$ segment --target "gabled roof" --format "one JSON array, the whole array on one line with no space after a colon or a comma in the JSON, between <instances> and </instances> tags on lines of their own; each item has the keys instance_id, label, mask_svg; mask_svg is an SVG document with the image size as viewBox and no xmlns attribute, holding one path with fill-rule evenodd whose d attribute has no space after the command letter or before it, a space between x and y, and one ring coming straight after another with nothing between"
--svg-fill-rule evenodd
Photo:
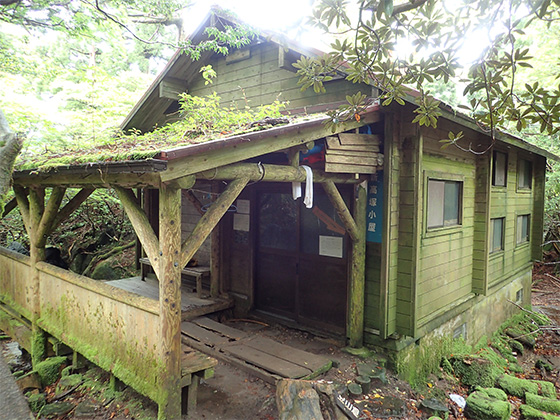
<instances>
[{"instance_id":1,"label":"gabled roof","mask_svg":"<svg viewBox=\"0 0 560 420\"><path fill-rule=\"evenodd\" d=\"M120 125L121 130L138 129L142 131L151 131L155 120L173 104L174 100L167 97L162 97L161 91L165 89L165 84L172 85L184 92L196 77L200 77L199 72L210 57L216 53L209 51L203 52L199 60L194 60L178 48L167 64ZM191 35L188 39L195 45L208 38L204 30L209 27L215 27L222 30L228 26L233 27L245 24L228 12L214 6ZM260 29L255 31L258 35L252 44L268 41L274 42L287 50L297 54L298 59L301 55L310 56L322 55L321 51L309 47L305 47L290 40L279 34Z\"/></svg>"}]
</instances>

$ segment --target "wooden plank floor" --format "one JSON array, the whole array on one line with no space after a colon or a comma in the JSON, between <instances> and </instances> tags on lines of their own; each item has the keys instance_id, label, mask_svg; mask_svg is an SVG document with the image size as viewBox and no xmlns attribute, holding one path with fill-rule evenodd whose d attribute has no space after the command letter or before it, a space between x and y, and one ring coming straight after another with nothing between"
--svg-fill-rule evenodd
<instances>
[{"instance_id":1,"label":"wooden plank floor","mask_svg":"<svg viewBox=\"0 0 560 420\"><path fill-rule=\"evenodd\" d=\"M229 299L217 298L198 298L196 293L192 292L190 288L182 287L181 294L181 301L182 319L186 319L212 313L217 311L226 309L233 306L233 301ZM143 280L139 277L108 281L106 282L111 285L151 299L159 300L159 285L157 280L149 277Z\"/></svg>"},{"instance_id":2,"label":"wooden plank floor","mask_svg":"<svg viewBox=\"0 0 560 420\"><path fill-rule=\"evenodd\" d=\"M279 343L269 338L247 333L217 322L207 317L201 317L181 324L183 342L201 351L231 363L252 373L270 383L274 383L281 378L300 378L313 377L320 373L327 371L332 365L332 361L324 356L314 354Z\"/></svg>"}]
</instances>

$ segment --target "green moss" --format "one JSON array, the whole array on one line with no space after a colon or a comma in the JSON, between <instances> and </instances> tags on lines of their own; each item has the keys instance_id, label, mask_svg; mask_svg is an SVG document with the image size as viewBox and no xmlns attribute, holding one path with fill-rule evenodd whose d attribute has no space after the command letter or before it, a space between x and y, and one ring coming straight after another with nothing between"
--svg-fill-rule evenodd
<instances>
[{"instance_id":1,"label":"green moss","mask_svg":"<svg viewBox=\"0 0 560 420\"><path fill-rule=\"evenodd\" d=\"M496 392L497 391L479 388L479 389L468 396L466 400L465 415L469 418L480 420L508 420L511 415L511 404L507 401L507 397L505 394Z\"/></svg>"},{"instance_id":2,"label":"green moss","mask_svg":"<svg viewBox=\"0 0 560 420\"><path fill-rule=\"evenodd\" d=\"M46 359L47 353L47 337L46 333L41 329L37 327L32 328L31 352L32 360L32 365L35 367L39 363Z\"/></svg>"},{"instance_id":3,"label":"green moss","mask_svg":"<svg viewBox=\"0 0 560 420\"><path fill-rule=\"evenodd\" d=\"M453 340L449 337L434 337L424 339L420 345L413 346L393 356L392 362L398 375L409 382L413 387L417 387L426 382L429 375L439 369L442 360L444 356L450 354L453 347Z\"/></svg>"},{"instance_id":4,"label":"green moss","mask_svg":"<svg viewBox=\"0 0 560 420\"><path fill-rule=\"evenodd\" d=\"M46 399L44 394L40 393L38 394L33 394L29 395L28 400L28 404L32 412L37 413L41 410L46 403Z\"/></svg>"},{"instance_id":5,"label":"green moss","mask_svg":"<svg viewBox=\"0 0 560 420\"><path fill-rule=\"evenodd\" d=\"M560 420L560 417L549 413L544 413L539 410L532 407L528 405L520 405L520 411L522 415L524 420Z\"/></svg>"},{"instance_id":6,"label":"green moss","mask_svg":"<svg viewBox=\"0 0 560 420\"><path fill-rule=\"evenodd\" d=\"M457 357L455 356L449 359L454 373L458 376L463 384L470 387L479 386L486 387L490 387L494 386L496 379L502 372L493 362L483 357L461 356Z\"/></svg>"},{"instance_id":7,"label":"green moss","mask_svg":"<svg viewBox=\"0 0 560 420\"><path fill-rule=\"evenodd\" d=\"M560 401L554 399L541 396L530 393L526 393L525 398L527 404L534 408L551 413L560 414Z\"/></svg>"},{"instance_id":8,"label":"green moss","mask_svg":"<svg viewBox=\"0 0 560 420\"><path fill-rule=\"evenodd\" d=\"M541 381L522 379L506 374L504 374L498 378L497 383L504 391L510 395L522 398L525 397L526 393L541 395L551 398L556 398L556 391L553 383L545 381Z\"/></svg>"},{"instance_id":9,"label":"green moss","mask_svg":"<svg viewBox=\"0 0 560 420\"><path fill-rule=\"evenodd\" d=\"M61 371L64 365L67 361L66 357L57 357L49 358L36 364L35 368L41 380L42 386L47 386L52 384L58 380Z\"/></svg>"}]
</instances>

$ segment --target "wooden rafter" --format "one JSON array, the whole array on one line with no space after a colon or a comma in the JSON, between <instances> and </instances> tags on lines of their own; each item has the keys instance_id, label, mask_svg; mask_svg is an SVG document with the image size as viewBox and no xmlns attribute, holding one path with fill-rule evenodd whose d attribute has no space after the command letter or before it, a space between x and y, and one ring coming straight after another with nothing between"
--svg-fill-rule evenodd
<instances>
[{"instance_id":1,"label":"wooden rafter","mask_svg":"<svg viewBox=\"0 0 560 420\"><path fill-rule=\"evenodd\" d=\"M52 191L46 206L37 226L36 235L36 243L38 247L42 248L45 246L47 237L51 233L53 225L65 193L66 188L59 187L55 187Z\"/></svg>"},{"instance_id":2,"label":"wooden rafter","mask_svg":"<svg viewBox=\"0 0 560 420\"><path fill-rule=\"evenodd\" d=\"M9 213L17 207L17 199L14 197L5 205L3 213L1 217L2 218L6 217Z\"/></svg>"},{"instance_id":3,"label":"wooden rafter","mask_svg":"<svg viewBox=\"0 0 560 420\"><path fill-rule=\"evenodd\" d=\"M132 190L123 188L119 186L113 186L141 243L150 261L158 279L160 278L159 257L159 241L150 224L146 214L139 204Z\"/></svg>"}]
</instances>

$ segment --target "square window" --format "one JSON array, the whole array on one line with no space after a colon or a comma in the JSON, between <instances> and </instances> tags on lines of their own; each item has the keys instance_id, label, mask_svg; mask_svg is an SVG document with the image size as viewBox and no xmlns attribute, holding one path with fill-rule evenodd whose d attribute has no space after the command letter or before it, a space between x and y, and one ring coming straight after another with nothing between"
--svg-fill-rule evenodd
<instances>
[{"instance_id":1,"label":"square window","mask_svg":"<svg viewBox=\"0 0 560 420\"><path fill-rule=\"evenodd\" d=\"M493 164L492 185L497 186L501 186L505 187L507 180L507 154L502 152L494 151L493 156Z\"/></svg>"},{"instance_id":2,"label":"square window","mask_svg":"<svg viewBox=\"0 0 560 420\"><path fill-rule=\"evenodd\" d=\"M530 226L530 215L521 215L517 217L517 223L516 232L517 238L516 240L517 244L521 244L529 242Z\"/></svg>"},{"instance_id":3,"label":"square window","mask_svg":"<svg viewBox=\"0 0 560 420\"><path fill-rule=\"evenodd\" d=\"M532 184L532 163L529 161L524 159L520 159L518 163L518 189L530 189Z\"/></svg>"},{"instance_id":4,"label":"square window","mask_svg":"<svg viewBox=\"0 0 560 420\"><path fill-rule=\"evenodd\" d=\"M495 218L491 220L491 242L490 253L498 252L504 250L504 236L505 218Z\"/></svg>"},{"instance_id":5,"label":"square window","mask_svg":"<svg viewBox=\"0 0 560 420\"><path fill-rule=\"evenodd\" d=\"M462 182L437 180L429 179L428 184L427 222L427 228L434 228L452 226L461 224L462 190Z\"/></svg>"}]
</instances>

